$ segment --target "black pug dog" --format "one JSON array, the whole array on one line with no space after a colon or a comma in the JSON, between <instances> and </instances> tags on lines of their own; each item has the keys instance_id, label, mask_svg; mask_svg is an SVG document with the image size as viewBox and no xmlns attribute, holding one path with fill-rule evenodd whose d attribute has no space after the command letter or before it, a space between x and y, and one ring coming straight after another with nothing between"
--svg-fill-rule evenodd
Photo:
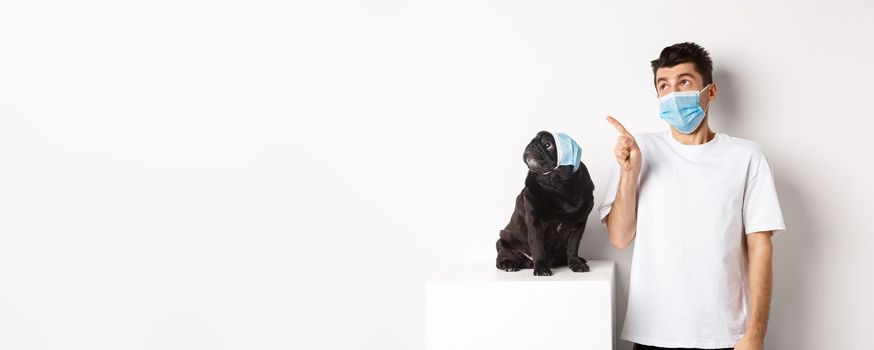
<instances>
[{"instance_id":1,"label":"black pug dog","mask_svg":"<svg viewBox=\"0 0 874 350\"><path fill-rule=\"evenodd\" d=\"M525 182L525 187L517 197L514 212L506 228L500 231L500 237L496 243L497 253L496 268L507 271L517 271L521 269L532 268L535 276L552 276L551 267L567 266L574 272L588 272L589 268L586 260L578 256L579 243L584 232L587 218L593 207L593 197L594 185L587 169L577 156L575 161L580 163L575 172L573 165L559 165L559 145L567 148L567 144L556 145L554 133L541 131L528 144L523 154L523 159L529 169ZM574 141L568 137L569 143Z\"/></svg>"}]
</instances>

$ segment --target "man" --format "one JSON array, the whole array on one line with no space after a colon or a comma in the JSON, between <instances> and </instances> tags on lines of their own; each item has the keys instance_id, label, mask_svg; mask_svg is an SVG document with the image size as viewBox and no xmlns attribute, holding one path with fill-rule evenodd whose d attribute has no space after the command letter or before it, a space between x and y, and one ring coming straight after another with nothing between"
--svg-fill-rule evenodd
<instances>
[{"instance_id":1,"label":"man","mask_svg":"<svg viewBox=\"0 0 874 350\"><path fill-rule=\"evenodd\" d=\"M620 133L615 150L618 165L608 184L603 203L599 208L601 221L607 225L611 244L622 250L635 240L630 278L628 308L620 338L633 342L636 349L679 348L761 350L767 327L771 290L771 235L785 230L770 165L757 143L710 130L709 105L716 99L718 90L712 76L712 62L707 52L696 44L687 42L666 47L652 65L661 118L671 126L669 130L631 135L615 118L606 117Z\"/></svg>"}]
</instances>

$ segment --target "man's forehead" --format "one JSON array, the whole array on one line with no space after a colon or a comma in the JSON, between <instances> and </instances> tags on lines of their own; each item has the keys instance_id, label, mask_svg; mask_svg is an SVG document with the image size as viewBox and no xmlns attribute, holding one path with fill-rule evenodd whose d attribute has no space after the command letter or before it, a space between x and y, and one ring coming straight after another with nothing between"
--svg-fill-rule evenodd
<instances>
[{"instance_id":1,"label":"man's forehead","mask_svg":"<svg viewBox=\"0 0 874 350\"><path fill-rule=\"evenodd\" d=\"M666 67L658 68L655 75L657 80L661 80L665 79L670 80L674 80L679 78L682 76L690 76L695 79L700 80L704 78L696 71L693 63L689 62L690 63L683 63L670 67Z\"/></svg>"}]
</instances>

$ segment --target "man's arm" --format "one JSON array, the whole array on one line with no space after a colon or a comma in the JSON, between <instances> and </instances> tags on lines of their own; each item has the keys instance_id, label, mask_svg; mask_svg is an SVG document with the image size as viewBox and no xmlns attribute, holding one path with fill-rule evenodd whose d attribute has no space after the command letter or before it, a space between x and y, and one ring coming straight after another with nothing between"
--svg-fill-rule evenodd
<instances>
[{"instance_id":1,"label":"man's arm","mask_svg":"<svg viewBox=\"0 0 874 350\"><path fill-rule=\"evenodd\" d=\"M610 243L619 249L625 249L633 239L636 233L637 214L636 209L637 185L637 178L640 172L622 171L615 198L610 211L606 218L606 222Z\"/></svg>"},{"instance_id":2,"label":"man's arm","mask_svg":"<svg viewBox=\"0 0 874 350\"><path fill-rule=\"evenodd\" d=\"M747 333L746 337L760 341L764 339L767 329L772 291L772 230L746 234L746 242L748 251L749 283L751 310L750 316L748 320Z\"/></svg>"},{"instance_id":3,"label":"man's arm","mask_svg":"<svg viewBox=\"0 0 874 350\"><path fill-rule=\"evenodd\" d=\"M611 244L620 249L626 248L635 236L637 219L636 207L637 193L637 180L641 172L642 160L641 151L634 138L619 122L610 116L606 119L614 126L619 133L615 150L615 155L620 168L620 179L615 198L610 211L606 218L606 223Z\"/></svg>"}]
</instances>

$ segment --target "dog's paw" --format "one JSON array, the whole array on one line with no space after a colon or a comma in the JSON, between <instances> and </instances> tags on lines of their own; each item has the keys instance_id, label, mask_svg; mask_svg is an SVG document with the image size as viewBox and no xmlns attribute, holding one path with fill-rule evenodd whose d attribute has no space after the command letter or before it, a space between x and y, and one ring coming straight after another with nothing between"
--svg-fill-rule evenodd
<instances>
[{"instance_id":1,"label":"dog's paw","mask_svg":"<svg viewBox=\"0 0 874 350\"><path fill-rule=\"evenodd\" d=\"M496 267L501 270L507 271L508 272L512 272L519 271L520 267L520 265L517 261L511 260L505 260L497 262Z\"/></svg>"},{"instance_id":2,"label":"dog's paw","mask_svg":"<svg viewBox=\"0 0 874 350\"><path fill-rule=\"evenodd\" d=\"M588 272L590 271L590 267L586 264L586 260L585 259L577 258L569 258L568 261L568 265L571 270L575 272Z\"/></svg>"},{"instance_id":3,"label":"dog's paw","mask_svg":"<svg viewBox=\"0 0 874 350\"><path fill-rule=\"evenodd\" d=\"M550 268L549 267L541 266L534 266L534 275L537 276L550 276L553 274Z\"/></svg>"},{"instance_id":4,"label":"dog's paw","mask_svg":"<svg viewBox=\"0 0 874 350\"><path fill-rule=\"evenodd\" d=\"M522 259L520 263L520 268L523 269L532 269L534 266L534 264L532 260L528 259Z\"/></svg>"}]
</instances>

